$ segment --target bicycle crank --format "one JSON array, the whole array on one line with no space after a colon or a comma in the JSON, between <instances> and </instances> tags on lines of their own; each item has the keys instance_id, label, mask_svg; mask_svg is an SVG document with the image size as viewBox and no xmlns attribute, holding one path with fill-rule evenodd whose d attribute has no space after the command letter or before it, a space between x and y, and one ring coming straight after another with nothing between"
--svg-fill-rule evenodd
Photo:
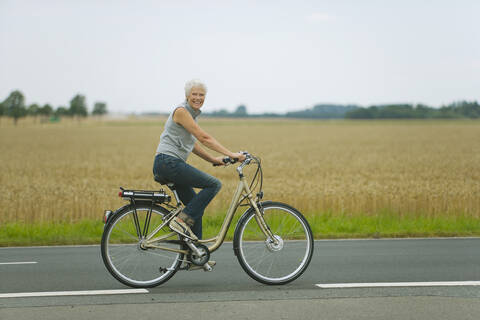
<instances>
[{"instance_id":1,"label":"bicycle crank","mask_svg":"<svg viewBox=\"0 0 480 320\"><path fill-rule=\"evenodd\" d=\"M209 261L210 257L210 253L208 247L202 244L194 244L190 241L185 241L187 245L191 250L188 254L187 257L193 264L199 266L203 266Z\"/></svg>"}]
</instances>

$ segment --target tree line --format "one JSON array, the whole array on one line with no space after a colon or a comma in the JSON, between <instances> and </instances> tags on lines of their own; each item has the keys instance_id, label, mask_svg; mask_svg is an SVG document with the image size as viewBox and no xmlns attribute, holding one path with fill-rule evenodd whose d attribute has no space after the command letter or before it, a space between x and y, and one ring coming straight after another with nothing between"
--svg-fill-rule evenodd
<instances>
[{"instance_id":1,"label":"tree line","mask_svg":"<svg viewBox=\"0 0 480 320\"><path fill-rule=\"evenodd\" d=\"M6 116L11 117L16 125L19 119L26 116L40 117L46 119L53 117L58 120L61 117L71 117L84 118L89 115L86 102L86 97L83 95L77 94L70 100L69 107L61 106L55 109L48 103L42 106L38 105L37 103L33 103L27 106L25 103L25 97L21 91L15 90L2 102L0 102L0 116ZM108 113L107 106L105 102L95 102L91 115L103 115Z\"/></svg>"},{"instance_id":2,"label":"tree line","mask_svg":"<svg viewBox=\"0 0 480 320\"><path fill-rule=\"evenodd\" d=\"M422 104L398 104L376 105L368 107L362 107L353 105L318 104L313 107L298 111L288 112L284 114L273 113L253 114L249 114L244 104L240 106L233 112L222 110L204 114L207 116L216 117L275 117L294 118L317 119L454 119L465 118L476 119L480 118L480 104L476 101L459 101L437 108L432 107Z\"/></svg>"},{"instance_id":3,"label":"tree line","mask_svg":"<svg viewBox=\"0 0 480 320\"><path fill-rule=\"evenodd\" d=\"M452 119L465 118L476 119L480 118L480 106L478 102L459 101L439 108L434 108L421 104L414 105L410 104L395 104L389 105L371 106L367 108L360 108L350 111L345 114L345 118L350 119Z\"/></svg>"},{"instance_id":4,"label":"tree line","mask_svg":"<svg viewBox=\"0 0 480 320\"><path fill-rule=\"evenodd\" d=\"M423 104L398 104L376 105L368 107L363 107L356 105L320 104L303 110L288 112L283 114L275 113L249 114L245 105L239 105L233 113L224 109L203 114L210 117L228 117L232 118L247 117L269 117L319 119L431 119L452 119L465 118L476 119L480 118L480 104L476 101L459 101L438 108L434 108ZM27 116L40 117L47 119L53 117L57 119L64 116L82 118L89 116L85 95L76 94L70 101L69 107L61 106L55 109L49 104L41 106L35 103L26 106L24 95L18 90L14 90L0 105L0 116L7 116L13 118L15 125L20 118ZM107 106L105 102L95 102L91 115L103 115L108 113Z\"/></svg>"},{"instance_id":5,"label":"tree line","mask_svg":"<svg viewBox=\"0 0 480 320\"><path fill-rule=\"evenodd\" d=\"M320 118L324 119L333 118L343 118L346 112L359 108L355 105L349 105L345 106L341 105L325 104L320 104L313 107L313 108L297 111L288 112L284 114L274 113L248 114L246 105L239 105L234 112L229 112L225 109L204 114L207 116L212 117L230 117L234 118L239 117L275 117L298 118Z\"/></svg>"}]
</instances>

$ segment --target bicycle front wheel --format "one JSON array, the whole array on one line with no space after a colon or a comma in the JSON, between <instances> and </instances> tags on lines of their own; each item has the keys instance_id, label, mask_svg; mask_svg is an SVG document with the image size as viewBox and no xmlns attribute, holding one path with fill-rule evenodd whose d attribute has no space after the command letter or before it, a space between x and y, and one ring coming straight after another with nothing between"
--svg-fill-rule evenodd
<instances>
[{"instance_id":1,"label":"bicycle front wheel","mask_svg":"<svg viewBox=\"0 0 480 320\"><path fill-rule=\"evenodd\" d=\"M234 238L234 249L240 264L247 274L257 281L267 284L284 284L296 279L305 271L309 264L313 254L314 243L310 226L302 214L295 209L285 204L276 202L266 202L261 204L261 210L265 223L270 229L276 241L266 237L259 227L254 209L250 208L240 220L236 228Z\"/></svg>"},{"instance_id":2,"label":"bicycle front wheel","mask_svg":"<svg viewBox=\"0 0 480 320\"><path fill-rule=\"evenodd\" d=\"M168 214L167 210L159 206L143 205L131 205L115 215L105 227L101 244L102 257L107 270L119 281L131 287L154 287L170 279L178 269L183 259L183 253L145 246L142 242L147 234L163 223L163 217ZM171 238L164 239L157 245L165 248L175 250L182 250L178 235L172 234ZM157 232L156 237L173 233L167 226Z\"/></svg>"}]
</instances>

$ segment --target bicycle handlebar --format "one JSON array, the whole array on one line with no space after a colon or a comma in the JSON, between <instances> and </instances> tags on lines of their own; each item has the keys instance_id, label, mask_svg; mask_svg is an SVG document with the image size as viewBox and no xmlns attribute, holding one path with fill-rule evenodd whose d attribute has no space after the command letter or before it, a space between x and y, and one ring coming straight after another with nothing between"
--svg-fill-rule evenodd
<instances>
[{"instance_id":1,"label":"bicycle handlebar","mask_svg":"<svg viewBox=\"0 0 480 320\"><path fill-rule=\"evenodd\" d=\"M236 158L224 157L222 160L224 164L225 165L229 164L233 164L237 162L238 160L238 158ZM213 166L221 166L221 164L213 164Z\"/></svg>"},{"instance_id":2,"label":"bicycle handlebar","mask_svg":"<svg viewBox=\"0 0 480 320\"><path fill-rule=\"evenodd\" d=\"M237 162L238 162L238 158L233 158L226 156L228 157L224 157L222 160L225 166L226 165L233 164ZM246 158L249 158L250 156L248 152L239 152L246 156ZM213 166L221 166L221 164L213 164Z\"/></svg>"}]
</instances>

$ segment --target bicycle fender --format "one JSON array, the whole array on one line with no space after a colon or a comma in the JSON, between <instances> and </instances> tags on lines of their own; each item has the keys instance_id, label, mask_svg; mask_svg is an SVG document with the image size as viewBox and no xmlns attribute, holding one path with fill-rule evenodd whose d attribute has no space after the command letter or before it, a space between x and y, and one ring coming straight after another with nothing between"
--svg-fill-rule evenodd
<instances>
[{"instance_id":1,"label":"bicycle fender","mask_svg":"<svg viewBox=\"0 0 480 320\"><path fill-rule=\"evenodd\" d=\"M127 204L117 209L111 214L109 215L107 220L105 224L106 227L110 222L114 216L115 216L121 212L125 210L131 206L131 204Z\"/></svg>"}]
</instances>

